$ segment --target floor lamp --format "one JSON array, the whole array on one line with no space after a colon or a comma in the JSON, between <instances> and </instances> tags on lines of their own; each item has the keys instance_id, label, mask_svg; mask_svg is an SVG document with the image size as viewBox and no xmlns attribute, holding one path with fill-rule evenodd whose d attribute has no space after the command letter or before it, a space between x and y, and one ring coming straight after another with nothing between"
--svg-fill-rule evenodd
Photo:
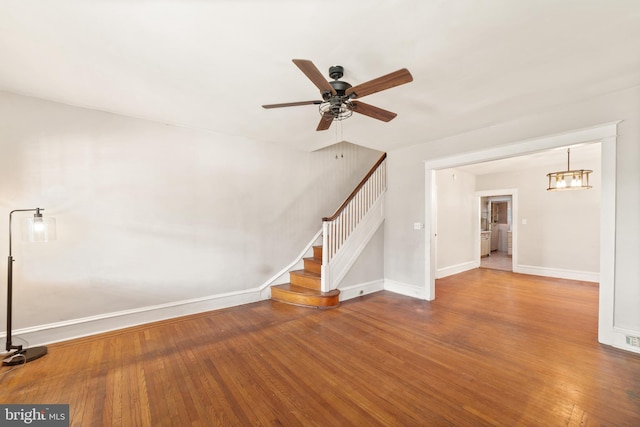
<instances>
[{"instance_id":1,"label":"floor lamp","mask_svg":"<svg viewBox=\"0 0 640 427\"><path fill-rule=\"evenodd\" d=\"M44 218L41 213L44 209L38 208L33 209L21 209L11 211L9 215L9 248L8 265L7 288L7 320L6 343L6 351L10 353L3 360L3 365L14 365L27 363L43 356L47 353L47 348L43 346L27 348L26 349L21 345L12 345L12 326L13 264L14 260L12 256L12 215L16 212L35 212L33 218L27 218L24 220L23 235L23 239L32 242L47 242L47 241L56 239L55 218Z\"/></svg>"}]
</instances>

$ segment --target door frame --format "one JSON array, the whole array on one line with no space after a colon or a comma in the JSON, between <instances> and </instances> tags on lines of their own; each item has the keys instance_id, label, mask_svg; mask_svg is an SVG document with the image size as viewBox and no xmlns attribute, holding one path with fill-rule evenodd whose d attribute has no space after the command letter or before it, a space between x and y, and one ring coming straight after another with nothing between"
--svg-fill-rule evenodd
<instances>
[{"instance_id":1,"label":"door frame","mask_svg":"<svg viewBox=\"0 0 640 427\"><path fill-rule=\"evenodd\" d=\"M517 247L518 204L518 190L515 188L510 188L508 189L482 190L474 192L474 203L481 216L481 199L484 197L509 196L511 197L511 221L512 243L512 271L516 272L516 267L518 258ZM477 221L477 231L474 229L473 243L477 249L479 251L480 239L480 221ZM479 266L481 261L480 253L478 252L477 256L475 257L478 261Z\"/></svg>"},{"instance_id":2,"label":"door frame","mask_svg":"<svg viewBox=\"0 0 640 427\"><path fill-rule=\"evenodd\" d=\"M556 148L560 148L576 144L601 142L601 169L602 177L600 235L600 279L599 294L598 339L601 343L613 345L615 335L614 324L616 208L616 157L617 125L622 121L617 121L588 128L522 141L478 151L464 153L424 162L425 172L425 243L425 300L435 300L436 291L435 287L437 230L437 217L436 213L437 199L436 170L525 155Z\"/></svg>"}]
</instances>

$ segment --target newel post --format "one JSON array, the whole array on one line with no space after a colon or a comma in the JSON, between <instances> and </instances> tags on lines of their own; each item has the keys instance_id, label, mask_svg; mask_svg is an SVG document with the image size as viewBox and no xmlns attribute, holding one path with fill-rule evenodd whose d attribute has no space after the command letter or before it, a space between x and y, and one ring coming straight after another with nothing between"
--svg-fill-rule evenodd
<instances>
[{"instance_id":1,"label":"newel post","mask_svg":"<svg viewBox=\"0 0 640 427\"><path fill-rule=\"evenodd\" d=\"M329 221L323 221L322 230L323 235L322 240L322 254L321 277L321 292L327 292L330 290L330 286L329 271L330 273L329 264Z\"/></svg>"}]
</instances>

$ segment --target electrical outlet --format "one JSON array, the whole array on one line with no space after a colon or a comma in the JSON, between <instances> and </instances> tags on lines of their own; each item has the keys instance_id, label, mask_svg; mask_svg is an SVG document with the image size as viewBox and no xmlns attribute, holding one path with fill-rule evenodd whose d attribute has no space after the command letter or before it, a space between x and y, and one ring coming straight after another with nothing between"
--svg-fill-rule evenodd
<instances>
[{"instance_id":1,"label":"electrical outlet","mask_svg":"<svg viewBox=\"0 0 640 427\"><path fill-rule=\"evenodd\" d=\"M423 228L424 228L422 223L417 222L415 223L414 224L414 230L419 230Z\"/></svg>"},{"instance_id":2,"label":"electrical outlet","mask_svg":"<svg viewBox=\"0 0 640 427\"><path fill-rule=\"evenodd\" d=\"M626 343L632 346L640 347L640 337L632 336L626 336Z\"/></svg>"}]
</instances>

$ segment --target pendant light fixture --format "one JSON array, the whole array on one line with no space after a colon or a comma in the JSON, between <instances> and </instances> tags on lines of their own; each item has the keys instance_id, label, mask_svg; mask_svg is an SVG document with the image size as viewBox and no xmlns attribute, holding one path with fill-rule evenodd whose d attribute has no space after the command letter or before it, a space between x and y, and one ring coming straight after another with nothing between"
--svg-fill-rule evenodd
<instances>
[{"instance_id":1,"label":"pendant light fixture","mask_svg":"<svg viewBox=\"0 0 640 427\"><path fill-rule=\"evenodd\" d=\"M593 187L589 183L589 174L593 172L592 170L578 169L580 170L571 170L570 165L570 150L568 147L567 152L567 170L563 171L549 173L547 174L548 180L548 191L572 190L579 189L588 189Z\"/></svg>"}]
</instances>

